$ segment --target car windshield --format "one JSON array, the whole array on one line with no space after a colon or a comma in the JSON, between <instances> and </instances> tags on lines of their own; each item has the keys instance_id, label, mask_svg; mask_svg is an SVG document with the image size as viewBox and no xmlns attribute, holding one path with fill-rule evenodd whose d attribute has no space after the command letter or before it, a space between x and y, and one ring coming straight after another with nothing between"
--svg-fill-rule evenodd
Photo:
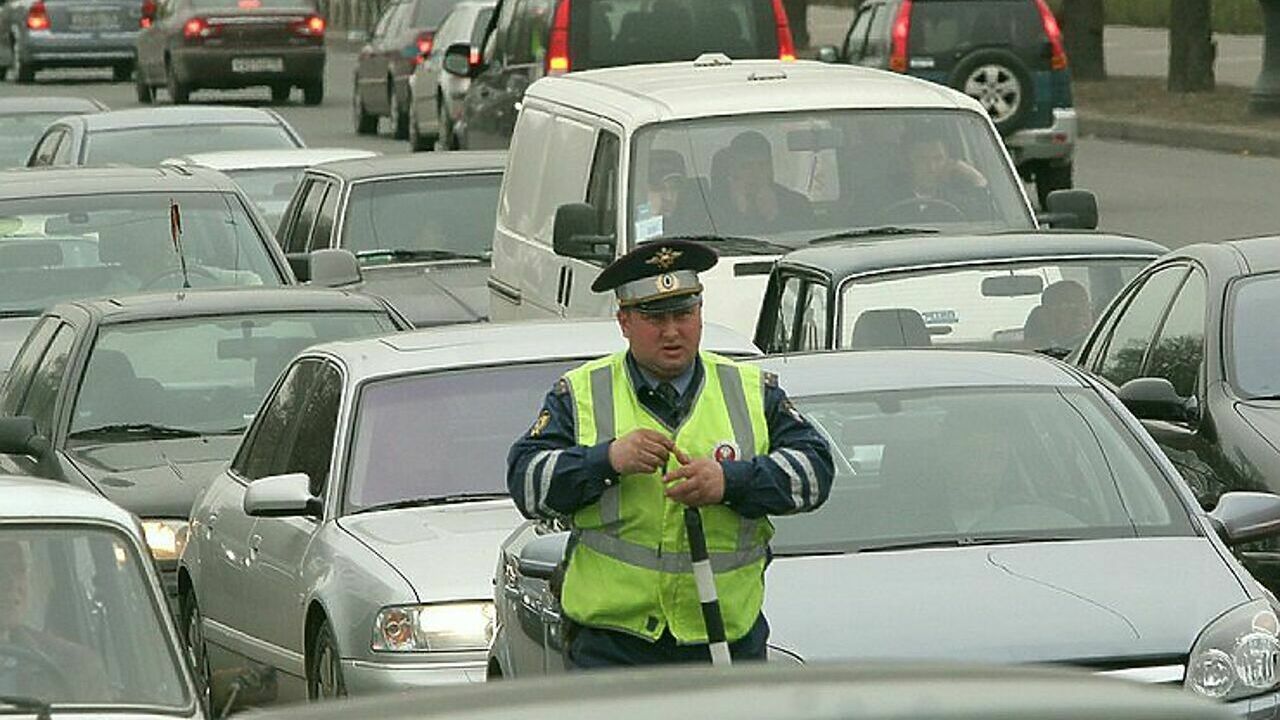
<instances>
[{"instance_id":1,"label":"car windshield","mask_svg":"<svg viewBox=\"0 0 1280 720\"><path fill-rule=\"evenodd\" d=\"M1008 167L999 141L984 118L967 111L839 111L776 112L767 115L718 117L651 125L637 133L633 154L629 230L633 244L681 235L728 235L762 237L796 247L823 236L854 229L896 225L961 233L1035 227L1019 183Z\"/></svg>"},{"instance_id":2,"label":"car windshield","mask_svg":"<svg viewBox=\"0 0 1280 720\"><path fill-rule=\"evenodd\" d=\"M571 5L571 28L585 28L586 32L571 32L573 69L587 69L636 64L693 60L703 53L718 52L735 59L778 58L779 51L772 0L633 0L586 1Z\"/></svg>"},{"instance_id":3,"label":"car windshield","mask_svg":"<svg viewBox=\"0 0 1280 720\"><path fill-rule=\"evenodd\" d=\"M104 194L0 201L0 311L40 310L63 300L157 289L183 288L182 264L171 234L172 204L176 204L181 222L181 247L190 287L281 285L282 280L266 249L275 240L262 236L236 194L210 193L164 193Z\"/></svg>"},{"instance_id":4,"label":"car windshield","mask_svg":"<svg viewBox=\"0 0 1280 720\"><path fill-rule=\"evenodd\" d=\"M468 493L505 493L506 453L514 439L527 431L543 398L559 377L581 362L550 362L417 375L376 381L361 389L356 411L355 434L348 471L345 507L348 512L404 500ZM448 426L448 432L433 432L429 429ZM424 432L405 432L405 428L419 428Z\"/></svg>"},{"instance_id":5,"label":"car windshield","mask_svg":"<svg viewBox=\"0 0 1280 720\"><path fill-rule=\"evenodd\" d=\"M412 27L416 29L437 28L459 0L416 0L411 21Z\"/></svg>"},{"instance_id":6,"label":"car windshield","mask_svg":"<svg viewBox=\"0 0 1280 720\"><path fill-rule=\"evenodd\" d=\"M416 252L441 251L463 255L488 257L491 251L501 173L383 179L353 184L345 213L341 244L367 263L388 262L406 258ZM408 251L399 257L384 251Z\"/></svg>"},{"instance_id":7,"label":"car windshield","mask_svg":"<svg viewBox=\"0 0 1280 720\"><path fill-rule=\"evenodd\" d=\"M241 314L126 323L103 327L92 350L71 421L71 438L97 442L107 437L128 439L197 434L236 434L243 431L283 368L299 351L317 343L376 334L394 329L389 317L378 312L308 312Z\"/></svg>"},{"instance_id":8,"label":"car windshield","mask_svg":"<svg viewBox=\"0 0 1280 720\"><path fill-rule=\"evenodd\" d=\"M856 348L910 346L968 346L1051 351L1062 357L1078 347L1096 318L1120 289L1149 262L1149 258L1101 258L1086 260L1043 261L956 266L854 279L841 290L839 346Z\"/></svg>"},{"instance_id":9,"label":"car windshield","mask_svg":"<svg viewBox=\"0 0 1280 720\"><path fill-rule=\"evenodd\" d=\"M1235 284L1231 304L1229 359L1230 377L1236 391L1246 398L1273 397L1280 396L1280 373L1277 369L1275 359L1280 356L1280 335L1274 331L1275 318L1271 315L1280 304L1280 274L1268 274L1247 278Z\"/></svg>"},{"instance_id":10,"label":"car windshield","mask_svg":"<svg viewBox=\"0 0 1280 720\"><path fill-rule=\"evenodd\" d=\"M268 222L269 228L277 228L293 193L300 183L305 167L275 168L232 170L225 171L253 202Z\"/></svg>"},{"instance_id":11,"label":"car windshield","mask_svg":"<svg viewBox=\"0 0 1280 720\"><path fill-rule=\"evenodd\" d=\"M90 526L65 524L56 526L0 525L0 695L31 698L54 705L85 706L85 710L107 706L132 706L138 712L187 709L192 703L176 642L160 612L161 602L147 580L143 563L133 542L115 531ZM0 715L12 710L0 701Z\"/></svg>"},{"instance_id":12,"label":"car windshield","mask_svg":"<svg viewBox=\"0 0 1280 720\"><path fill-rule=\"evenodd\" d=\"M154 166L169 158L198 153L231 150L287 149L301 146L279 125L228 124L224 125L200 124L197 129L192 126L170 127L140 127L118 130L92 132L88 135L86 163L94 165L119 164L142 166Z\"/></svg>"},{"instance_id":13,"label":"car windshield","mask_svg":"<svg viewBox=\"0 0 1280 720\"><path fill-rule=\"evenodd\" d=\"M1194 534L1188 516L1168 482L1133 435L1095 393L1085 390L1029 387L894 391L792 398L800 409L826 430L838 457L838 471L828 503L810 515L778 518L774 549L780 554L857 551L878 546L989 537L1098 538Z\"/></svg>"},{"instance_id":14,"label":"car windshield","mask_svg":"<svg viewBox=\"0 0 1280 720\"><path fill-rule=\"evenodd\" d=\"M68 114L64 112L57 113L28 113L0 116L0 168L17 167L24 166L31 152L44 129L53 121Z\"/></svg>"}]
</instances>

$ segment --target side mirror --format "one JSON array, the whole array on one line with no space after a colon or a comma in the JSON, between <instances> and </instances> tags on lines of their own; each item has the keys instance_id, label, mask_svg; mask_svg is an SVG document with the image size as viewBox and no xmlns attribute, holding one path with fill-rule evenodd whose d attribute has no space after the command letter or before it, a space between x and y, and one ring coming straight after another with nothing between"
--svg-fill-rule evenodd
<instances>
[{"instance_id":1,"label":"side mirror","mask_svg":"<svg viewBox=\"0 0 1280 720\"><path fill-rule=\"evenodd\" d=\"M309 280L311 284L324 287L338 287L360 283L363 279L357 258L349 250L333 248L312 251L309 255Z\"/></svg>"},{"instance_id":2,"label":"side mirror","mask_svg":"<svg viewBox=\"0 0 1280 720\"><path fill-rule=\"evenodd\" d=\"M1050 193L1046 200L1046 212L1039 214L1037 219L1053 228L1079 229L1092 230L1098 227L1098 209L1096 197L1090 190L1057 190Z\"/></svg>"},{"instance_id":3,"label":"side mirror","mask_svg":"<svg viewBox=\"0 0 1280 720\"><path fill-rule=\"evenodd\" d=\"M839 62L839 53L837 47L830 45L824 45L817 48L816 59L820 62L831 64Z\"/></svg>"},{"instance_id":4,"label":"side mirror","mask_svg":"<svg viewBox=\"0 0 1280 720\"><path fill-rule=\"evenodd\" d=\"M0 418L0 454L20 455L29 456L37 460L42 460L48 455L51 448L47 439L40 435L37 430L33 418L25 416Z\"/></svg>"},{"instance_id":5,"label":"side mirror","mask_svg":"<svg viewBox=\"0 0 1280 720\"><path fill-rule=\"evenodd\" d=\"M614 258L616 247L616 239L612 236L598 234L597 211L590 205L583 203L567 203L557 208L554 219L553 234L553 249L555 253L562 256L591 261L611 262Z\"/></svg>"},{"instance_id":6,"label":"side mirror","mask_svg":"<svg viewBox=\"0 0 1280 720\"><path fill-rule=\"evenodd\" d=\"M304 473L292 473L262 478L249 484L243 499L243 509L247 515L255 517L318 517L321 513L320 500L311 494L309 477Z\"/></svg>"},{"instance_id":7,"label":"side mirror","mask_svg":"<svg viewBox=\"0 0 1280 720\"><path fill-rule=\"evenodd\" d=\"M1280 496L1271 493L1251 492L1227 492L1220 497L1216 506L1209 516L1220 536L1229 546L1274 536L1280 535Z\"/></svg>"},{"instance_id":8,"label":"side mirror","mask_svg":"<svg viewBox=\"0 0 1280 720\"><path fill-rule=\"evenodd\" d=\"M1153 377L1131 379L1120 387L1117 394L1122 403L1140 419L1171 422L1181 422L1186 420L1186 400L1178 395L1171 382L1165 378Z\"/></svg>"},{"instance_id":9,"label":"side mirror","mask_svg":"<svg viewBox=\"0 0 1280 720\"><path fill-rule=\"evenodd\" d=\"M527 577L546 580L550 579L560 564L564 562L569 533L556 533L537 537L529 542L522 548L518 561L518 567L521 574Z\"/></svg>"},{"instance_id":10,"label":"side mirror","mask_svg":"<svg viewBox=\"0 0 1280 720\"><path fill-rule=\"evenodd\" d=\"M460 77L470 77L475 73L471 61L471 47L469 43L453 43L446 50L442 62L442 67L447 73Z\"/></svg>"}]
</instances>

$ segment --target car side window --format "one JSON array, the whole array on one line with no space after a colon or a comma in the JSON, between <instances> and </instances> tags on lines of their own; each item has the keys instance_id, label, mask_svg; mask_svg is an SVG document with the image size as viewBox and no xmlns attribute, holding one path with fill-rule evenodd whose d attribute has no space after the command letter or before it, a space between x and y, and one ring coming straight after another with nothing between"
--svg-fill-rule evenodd
<instances>
[{"instance_id":1,"label":"car side window","mask_svg":"<svg viewBox=\"0 0 1280 720\"><path fill-rule=\"evenodd\" d=\"M0 416L9 417L17 414L34 373L47 348L53 333L57 330L59 323L51 318L44 318L32 329L19 352L15 358L0 390Z\"/></svg>"},{"instance_id":2,"label":"car side window","mask_svg":"<svg viewBox=\"0 0 1280 720\"><path fill-rule=\"evenodd\" d=\"M71 155L73 147L73 143L69 134L64 131L54 153L51 164L55 166L72 165L72 159Z\"/></svg>"},{"instance_id":3,"label":"car side window","mask_svg":"<svg viewBox=\"0 0 1280 720\"><path fill-rule=\"evenodd\" d=\"M891 16L896 14L889 4L879 5L869 23L868 33L862 51L861 58L869 64L878 66L882 64L881 60L887 62L889 34L888 30Z\"/></svg>"},{"instance_id":4,"label":"car side window","mask_svg":"<svg viewBox=\"0 0 1280 720\"><path fill-rule=\"evenodd\" d=\"M795 321L802 281L799 276L789 276L784 279L778 302L774 319L773 335L765 352L785 352L791 350L795 337Z\"/></svg>"},{"instance_id":5,"label":"car side window","mask_svg":"<svg viewBox=\"0 0 1280 720\"><path fill-rule=\"evenodd\" d=\"M1148 277L1132 296L1113 327L1104 352L1096 371L1116 386L1122 385L1127 381L1141 376L1143 362L1158 323L1168 306L1174 292L1187 272L1187 267L1178 265L1163 268Z\"/></svg>"},{"instance_id":6,"label":"car side window","mask_svg":"<svg viewBox=\"0 0 1280 720\"><path fill-rule=\"evenodd\" d=\"M322 180L311 180L304 191L299 212L294 218L288 232L288 236L285 240L285 253L299 253L306 252L308 241L329 184Z\"/></svg>"},{"instance_id":7,"label":"car side window","mask_svg":"<svg viewBox=\"0 0 1280 720\"><path fill-rule=\"evenodd\" d=\"M828 325L828 300L829 288L824 284L810 280L806 285L799 315L798 351L827 349Z\"/></svg>"},{"instance_id":8,"label":"car side window","mask_svg":"<svg viewBox=\"0 0 1280 720\"><path fill-rule=\"evenodd\" d=\"M233 469L247 480L252 481L282 473L292 453L291 439L316 376L322 366L322 362L312 359L304 359L292 365L286 372L286 376L269 400L263 405L252 429L233 464Z\"/></svg>"},{"instance_id":9,"label":"car side window","mask_svg":"<svg viewBox=\"0 0 1280 720\"><path fill-rule=\"evenodd\" d=\"M32 378L29 389L17 414L29 416L34 420L37 431L49 439L53 436L53 423L57 400L65 378L75 338L75 332L69 325L63 324L57 329L49 346Z\"/></svg>"},{"instance_id":10,"label":"car side window","mask_svg":"<svg viewBox=\"0 0 1280 720\"><path fill-rule=\"evenodd\" d=\"M608 131L601 131L598 136L587 192L586 202L596 210L598 232L603 235L617 236L617 218L618 172L620 160L620 141L617 135Z\"/></svg>"},{"instance_id":11,"label":"car side window","mask_svg":"<svg viewBox=\"0 0 1280 720\"><path fill-rule=\"evenodd\" d=\"M310 235L308 250L328 249L331 245L331 237L335 223L340 192L338 185L331 185L325 194L316 216L315 222Z\"/></svg>"},{"instance_id":12,"label":"car side window","mask_svg":"<svg viewBox=\"0 0 1280 720\"><path fill-rule=\"evenodd\" d=\"M40 167L52 165L57 152L58 146L64 135L62 129L55 129L48 132L40 141L36 148L31 165Z\"/></svg>"},{"instance_id":13,"label":"car side window","mask_svg":"<svg viewBox=\"0 0 1280 720\"><path fill-rule=\"evenodd\" d=\"M855 19L845 40L845 45L843 49L843 55L848 63L857 63L863 56L866 44L868 31L873 17L880 5L869 5L860 10Z\"/></svg>"},{"instance_id":14,"label":"car side window","mask_svg":"<svg viewBox=\"0 0 1280 720\"><path fill-rule=\"evenodd\" d=\"M312 494L317 497L323 497L328 482L343 385L342 376L338 369L329 363L322 363L312 386L290 444L291 450L284 472L290 473L301 472L308 475Z\"/></svg>"},{"instance_id":15,"label":"car side window","mask_svg":"<svg viewBox=\"0 0 1280 720\"><path fill-rule=\"evenodd\" d=\"M493 30L486 39L485 58L486 63L492 62L505 63L507 51L503 45L507 40L516 10L517 0L505 0L497 10L498 16Z\"/></svg>"},{"instance_id":16,"label":"car side window","mask_svg":"<svg viewBox=\"0 0 1280 720\"><path fill-rule=\"evenodd\" d=\"M1192 270L1177 295L1151 349L1145 375L1168 379L1181 397L1189 397L1196 394L1204 353L1207 284L1204 275L1198 270Z\"/></svg>"}]
</instances>

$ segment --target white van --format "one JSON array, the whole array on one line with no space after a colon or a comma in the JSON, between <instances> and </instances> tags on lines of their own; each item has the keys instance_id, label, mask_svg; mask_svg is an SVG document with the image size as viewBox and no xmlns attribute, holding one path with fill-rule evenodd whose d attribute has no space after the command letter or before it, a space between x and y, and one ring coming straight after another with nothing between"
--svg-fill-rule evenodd
<instances>
[{"instance_id":1,"label":"white van","mask_svg":"<svg viewBox=\"0 0 1280 720\"><path fill-rule=\"evenodd\" d=\"M490 280L492 320L603 316L614 311L612 295L591 293L590 284L606 264L643 242L676 237L704 239L722 255L722 262L702 279L707 288L704 317L749 335L753 330L772 262L783 253L831 235L881 237L905 230L965 233L1037 228L1037 220L996 131L977 101L940 85L882 71L809 62L735 61L717 54L689 62L595 70L541 79L528 88L516 124L499 203Z\"/></svg>"}]
</instances>

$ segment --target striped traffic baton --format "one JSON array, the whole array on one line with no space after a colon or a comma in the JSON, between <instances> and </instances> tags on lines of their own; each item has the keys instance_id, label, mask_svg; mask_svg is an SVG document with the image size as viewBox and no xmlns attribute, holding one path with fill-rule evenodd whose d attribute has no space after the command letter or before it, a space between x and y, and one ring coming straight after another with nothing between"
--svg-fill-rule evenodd
<instances>
[{"instance_id":1,"label":"striped traffic baton","mask_svg":"<svg viewBox=\"0 0 1280 720\"><path fill-rule=\"evenodd\" d=\"M697 508L685 507L684 518L689 542L693 573L701 605L701 609L707 634L712 666L730 666L731 656L725 633L724 625L713 572L709 558L701 516Z\"/></svg>"}]
</instances>

